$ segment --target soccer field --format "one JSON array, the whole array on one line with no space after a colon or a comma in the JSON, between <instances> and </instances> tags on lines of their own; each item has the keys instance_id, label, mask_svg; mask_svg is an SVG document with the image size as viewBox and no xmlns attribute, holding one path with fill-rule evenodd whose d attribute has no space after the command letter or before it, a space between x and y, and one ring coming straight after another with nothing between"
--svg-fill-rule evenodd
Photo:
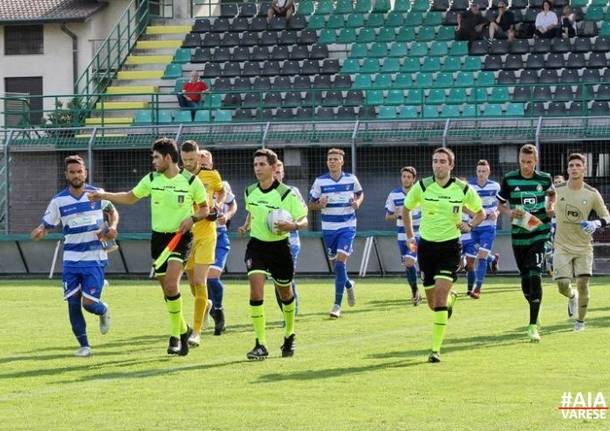
<instances>
[{"instance_id":1,"label":"soccer field","mask_svg":"<svg viewBox=\"0 0 610 431\"><path fill-rule=\"evenodd\" d=\"M58 281L0 281L0 307L2 311L0 363L0 430L24 430L444 430L609 430L610 419L589 421L563 418L559 408L563 392L603 392L606 400L610 399L610 278L594 277L586 332L574 333L566 312L566 301L547 278L544 283L541 344L529 344L526 335L528 308L515 278L491 277L479 301L464 296L464 279L456 286L461 295L449 324L441 364L427 364L433 316L425 304L414 308L407 299L410 291L402 279L369 279L358 281L356 307L344 307L344 316L333 322L327 317L334 294L330 279L300 281L301 307L296 325L297 349L294 358L280 358L281 339L280 313L269 288L266 297L270 358L262 362L247 362L244 354L253 347L254 338L248 311L248 290L245 281L226 281L225 307L228 327L225 335L215 338L208 329L203 335L202 345L186 357L166 356L168 320L160 289L151 281L113 281L103 295L111 308L113 327L108 335L100 336L96 317L87 314L89 337L94 354L89 358L74 358L75 345ZM189 293L185 295L187 321L191 321L192 300Z\"/></svg>"}]
</instances>

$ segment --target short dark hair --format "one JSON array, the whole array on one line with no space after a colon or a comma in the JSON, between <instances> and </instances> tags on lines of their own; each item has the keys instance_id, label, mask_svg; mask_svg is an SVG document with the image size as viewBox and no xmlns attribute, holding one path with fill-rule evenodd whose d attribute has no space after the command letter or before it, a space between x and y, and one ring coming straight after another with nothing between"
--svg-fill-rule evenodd
<instances>
[{"instance_id":1,"label":"short dark hair","mask_svg":"<svg viewBox=\"0 0 610 431\"><path fill-rule=\"evenodd\" d=\"M452 150L446 147L440 147L436 149L435 149L433 153L433 156L438 153L442 153L447 155L451 164L455 164L455 156Z\"/></svg>"},{"instance_id":2,"label":"short dark hair","mask_svg":"<svg viewBox=\"0 0 610 431\"><path fill-rule=\"evenodd\" d=\"M525 144L520 148L519 153L528 154L533 154L537 159L538 157L538 151L536 147L534 145L530 144Z\"/></svg>"},{"instance_id":3,"label":"short dark hair","mask_svg":"<svg viewBox=\"0 0 610 431\"><path fill-rule=\"evenodd\" d=\"M488 161L484 159L482 159L477 162L477 166L487 166L489 167L490 165Z\"/></svg>"},{"instance_id":4,"label":"short dark hair","mask_svg":"<svg viewBox=\"0 0 610 431\"><path fill-rule=\"evenodd\" d=\"M407 172L411 173L414 178L417 177L417 172L414 166L405 166L400 170L401 174L405 172Z\"/></svg>"},{"instance_id":5,"label":"short dark hair","mask_svg":"<svg viewBox=\"0 0 610 431\"><path fill-rule=\"evenodd\" d=\"M278 158L277 154L273 151L269 149L263 148L265 149L258 149L254 154L254 158L259 157L266 157L269 164L272 165L276 164L278 160Z\"/></svg>"},{"instance_id":6,"label":"short dark hair","mask_svg":"<svg viewBox=\"0 0 610 431\"><path fill-rule=\"evenodd\" d=\"M554 8L553 7L553 5L551 1L549 0L544 0L542 4L542 8L546 2L548 4L550 9Z\"/></svg>"},{"instance_id":7,"label":"short dark hair","mask_svg":"<svg viewBox=\"0 0 610 431\"><path fill-rule=\"evenodd\" d=\"M198 152L199 148L197 142L193 140L187 140L182 143L181 147L181 151L184 152Z\"/></svg>"},{"instance_id":8,"label":"short dark hair","mask_svg":"<svg viewBox=\"0 0 610 431\"><path fill-rule=\"evenodd\" d=\"M179 155L177 145L175 141L170 138L164 137L155 141L153 145L151 150L152 152L156 151L160 153L164 157L169 154L173 163L178 163L179 159Z\"/></svg>"},{"instance_id":9,"label":"short dark hair","mask_svg":"<svg viewBox=\"0 0 610 431\"><path fill-rule=\"evenodd\" d=\"M338 148L332 148L328 150L327 155L329 155L334 154L339 155L343 157L345 156L345 152L342 150Z\"/></svg>"},{"instance_id":10,"label":"short dark hair","mask_svg":"<svg viewBox=\"0 0 610 431\"><path fill-rule=\"evenodd\" d=\"M79 164L85 167L85 163L83 158L81 156L77 155L68 155L64 160L65 169L67 169L70 164Z\"/></svg>"},{"instance_id":11,"label":"short dark hair","mask_svg":"<svg viewBox=\"0 0 610 431\"><path fill-rule=\"evenodd\" d=\"M568 158L568 163L573 160L579 160L584 164L586 164L586 158L583 154L579 153L571 153Z\"/></svg>"}]
</instances>

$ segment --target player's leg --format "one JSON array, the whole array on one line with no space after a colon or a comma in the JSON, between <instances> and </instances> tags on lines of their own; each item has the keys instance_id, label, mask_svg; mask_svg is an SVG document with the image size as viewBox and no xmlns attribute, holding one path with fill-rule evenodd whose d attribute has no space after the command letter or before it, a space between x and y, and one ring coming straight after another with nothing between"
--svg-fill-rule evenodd
<instances>
[{"instance_id":1,"label":"player's leg","mask_svg":"<svg viewBox=\"0 0 610 431\"><path fill-rule=\"evenodd\" d=\"M462 249L462 252L465 256L465 260L466 262L464 268L466 272L467 278L467 295L471 296L473 291L476 279L475 267L475 263L477 252L477 242L474 238L475 233L473 232L462 235L462 241L461 245Z\"/></svg>"},{"instance_id":2,"label":"player's leg","mask_svg":"<svg viewBox=\"0 0 610 431\"><path fill-rule=\"evenodd\" d=\"M428 306L434 312L435 298L435 289L434 274L436 266L436 259L434 255L434 251L430 250L431 246L431 243L421 239L418 246L417 259L420 270L423 275L423 284Z\"/></svg>"},{"instance_id":3,"label":"player's leg","mask_svg":"<svg viewBox=\"0 0 610 431\"><path fill-rule=\"evenodd\" d=\"M574 257L561 251L560 249L556 249L553 255L554 269L553 273L554 279L557 283L559 293L568 298L568 318L574 318L577 312L578 304L578 291L572 287L571 282L574 275Z\"/></svg>"},{"instance_id":4,"label":"player's leg","mask_svg":"<svg viewBox=\"0 0 610 431\"><path fill-rule=\"evenodd\" d=\"M110 320L109 307L100 300L104 285L104 269L101 267L88 267L82 269L82 298L83 308L90 313L99 316L99 325L101 334L105 334L109 331L111 322Z\"/></svg>"},{"instance_id":5,"label":"player's leg","mask_svg":"<svg viewBox=\"0 0 610 431\"><path fill-rule=\"evenodd\" d=\"M71 272L69 269L64 269L63 276L64 298L67 302L68 306L68 313L72 331L80 347L75 356L85 357L90 355L90 347L86 332L86 322L82 312L80 283L81 279L80 274Z\"/></svg>"},{"instance_id":6,"label":"player's leg","mask_svg":"<svg viewBox=\"0 0 610 431\"><path fill-rule=\"evenodd\" d=\"M215 252L215 262L210 268L208 275L208 292L213 304L212 310L210 313L214 320L215 324L214 335L219 336L225 329L225 318L223 306L224 289L224 285L221 279L222 272L224 271L230 250L230 242L227 232L222 232L217 237L217 242Z\"/></svg>"},{"instance_id":7,"label":"player's leg","mask_svg":"<svg viewBox=\"0 0 610 431\"><path fill-rule=\"evenodd\" d=\"M337 242L337 258L335 264L342 261L345 280L344 286L345 286L349 307L354 306L356 302L355 289L355 283L353 280L349 280L347 270L347 261L353 250L353 242L355 238L355 229L345 229L341 230Z\"/></svg>"},{"instance_id":8,"label":"player's leg","mask_svg":"<svg viewBox=\"0 0 610 431\"><path fill-rule=\"evenodd\" d=\"M583 256L579 256L574 263L574 270L577 277L576 281L578 292L578 313L575 328L576 331L581 331L585 329L585 319L588 307L589 299L589 281L592 273L593 255L591 252L590 254Z\"/></svg>"},{"instance_id":9,"label":"player's leg","mask_svg":"<svg viewBox=\"0 0 610 431\"><path fill-rule=\"evenodd\" d=\"M476 272L476 279L475 288L473 292L473 298L479 298L482 286L486 277L488 265L488 258L491 252L495 239L496 233L496 229L486 229L477 233L477 241L479 244L479 248L477 253Z\"/></svg>"},{"instance_id":10,"label":"player's leg","mask_svg":"<svg viewBox=\"0 0 610 431\"><path fill-rule=\"evenodd\" d=\"M168 353L184 356L188 354L189 350L188 340L192 334L192 328L188 326L184 317L183 308L183 299L179 287L180 280L183 272L183 259L175 257L169 257L167 264L166 272L163 278L163 289L165 296L166 305L170 319L170 334L173 339L179 338L178 349L168 349Z\"/></svg>"},{"instance_id":11,"label":"player's leg","mask_svg":"<svg viewBox=\"0 0 610 431\"><path fill-rule=\"evenodd\" d=\"M192 275L192 282L195 296L193 320L193 333L189 339L189 343L194 346L198 346L200 343L200 335L204 322L205 318L211 307L209 303L206 284L209 267L209 264L203 264L195 263Z\"/></svg>"},{"instance_id":12,"label":"player's leg","mask_svg":"<svg viewBox=\"0 0 610 431\"><path fill-rule=\"evenodd\" d=\"M522 266L520 270L522 274L522 289L529 291L526 297L529 304L529 313L528 336L531 342L536 342L540 341L540 336L537 327L542 299L542 283L541 276L542 266L544 259L544 241L539 241L525 247L519 247L520 256L519 260Z\"/></svg>"},{"instance_id":13,"label":"player's leg","mask_svg":"<svg viewBox=\"0 0 610 431\"><path fill-rule=\"evenodd\" d=\"M338 269L336 260L337 254L337 247L338 231L323 231L323 240L326 250L328 258L331 264L332 269L335 274L335 297L333 305L329 314L331 318L338 318L341 314L341 305L347 277L347 274L344 263L340 264Z\"/></svg>"},{"instance_id":14,"label":"player's leg","mask_svg":"<svg viewBox=\"0 0 610 431\"><path fill-rule=\"evenodd\" d=\"M292 257L293 265L293 272L296 276L296 270L298 259L300 252L300 240L298 243L294 243L290 244L290 252ZM295 316L298 315L299 309L299 294L297 288L296 278L297 277L293 276L292 283L291 288L292 286L292 290L295 300Z\"/></svg>"},{"instance_id":15,"label":"player's leg","mask_svg":"<svg viewBox=\"0 0 610 431\"><path fill-rule=\"evenodd\" d=\"M417 276L416 263L417 257L416 253L410 250L407 246L405 241L397 241L399 251L401 258L401 263L404 265L406 278L411 290L412 305L417 306L421 301L417 285Z\"/></svg>"},{"instance_id":16,"label":"player's leg","mask_svg":"<svg viewBox=\"0 0 610 431\"><path fill-rule=\"evenodd\" d=\"M279 294L282 305L282 309L284 316L284 341L281 349L282 357L289 357L294 355L294 342L295 336L294 329L296 310L296 298L292 289L292 280L294 276L294 263L288 242L279 242L273 246L274 252L268 256L268 263L269 271L274 282L276 292Z\"/></svg>"},{"instance_id":17,"label":"player's leg","mask_svg":"<svg viewBox=\"0 0 610 431\"><path fill-rule=\"evenodd\" d=\"M250 314L252 321L256 338L255 347L247 353L247 358L251 360L260 360L264 359L269 355L266 346L266 335L265 330L266 322L264 306L264 285L267 274L267 270L265 257L268 252L265 243L252 237L248 243L245 255L245 260L250 288Z\"/></svg>"}]
</instances>

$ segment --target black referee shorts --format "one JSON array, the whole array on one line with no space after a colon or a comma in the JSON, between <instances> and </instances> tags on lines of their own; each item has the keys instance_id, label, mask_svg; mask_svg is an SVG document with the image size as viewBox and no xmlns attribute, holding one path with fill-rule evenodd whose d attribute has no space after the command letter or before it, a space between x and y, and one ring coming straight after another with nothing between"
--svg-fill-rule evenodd
<instances>
[{"instance_id":1,"label":"black referee shorts","mask_svg":"<svg viewBox=\"0 0 610 431\"><path fill-rule=\"evenodd\" d=\"M178 260L184 263L187 260L190 253L192 238L191 232L184 234L175 249L170 255L167 261L157 270L155 270L155 275L160 276L165 275L167 268L167 262L170 260ZM153 231L151 239L151 254L153 262L157 259L174 236L176 233L162 233Z\"/></svg>"},{"instance_id":2,"label":"black referee shorts","mask_svg":"<svg viewBox=\"0 0 610 431\"><path fill-rule=\"evenodd\" d=\"M245 261L247 269L249 275L257 273L269 273L276 284L280 286L290 286L294 275L294 266L292 257L290 250L288 239L270 242L262 241L252 237L248 243L245 255Z\"/></svg>"},{"instance_id":3,"label":"black referee shorts","mask_svg":"<svg viewBox=\"0 0 610 431\"><path fill-rule=\"evenodd\" d=\"M423 275L423 284L425 288L433 286L437 278L446 279L455 282L457 279L457 270L460 260L461 247L457 238L452 240L441 242L436 242L426 241L421 237L418 244L417 255L419 268Z\"/></svg>"},{"instance_id":4,"label":"black referee shorts","mask_svg":"<svg viewBox=\"0 0 610 431\"><path fill-rule=\"evenodd\" d=\"M542 272L542 266L544 261L545 247L545 241L537 241L528 245L513 245L513 250L516 263L521 277L532 276L530 275L539 276Z\"/></svg>"}]
</instances>

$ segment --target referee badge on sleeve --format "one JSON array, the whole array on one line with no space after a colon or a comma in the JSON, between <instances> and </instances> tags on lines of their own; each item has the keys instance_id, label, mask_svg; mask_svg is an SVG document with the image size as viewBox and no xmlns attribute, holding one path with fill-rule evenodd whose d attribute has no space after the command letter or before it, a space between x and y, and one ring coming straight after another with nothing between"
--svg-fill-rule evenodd
<instances>
[{"instance_id":1,"label":"referee badge on sleeve","mask_svg":"<svg viewBox=\"0 0 610 431\"><path fill-rule=\"evenodd\" d=\"M184 195L178 195L177 198L178 204L183 204L185 199L184 200Z\"/></svg>"},{"instance_id":2,"label":"referee badge on sleeve","mask_svg":"<svg viewBox=\"0 0 610 431\"><path fill-rule=\"evenodd\" d=\"M453 206L453 212L454 214L458 214L459 212L460 207L458 206Z\"/></svg>"}]
</instances>

